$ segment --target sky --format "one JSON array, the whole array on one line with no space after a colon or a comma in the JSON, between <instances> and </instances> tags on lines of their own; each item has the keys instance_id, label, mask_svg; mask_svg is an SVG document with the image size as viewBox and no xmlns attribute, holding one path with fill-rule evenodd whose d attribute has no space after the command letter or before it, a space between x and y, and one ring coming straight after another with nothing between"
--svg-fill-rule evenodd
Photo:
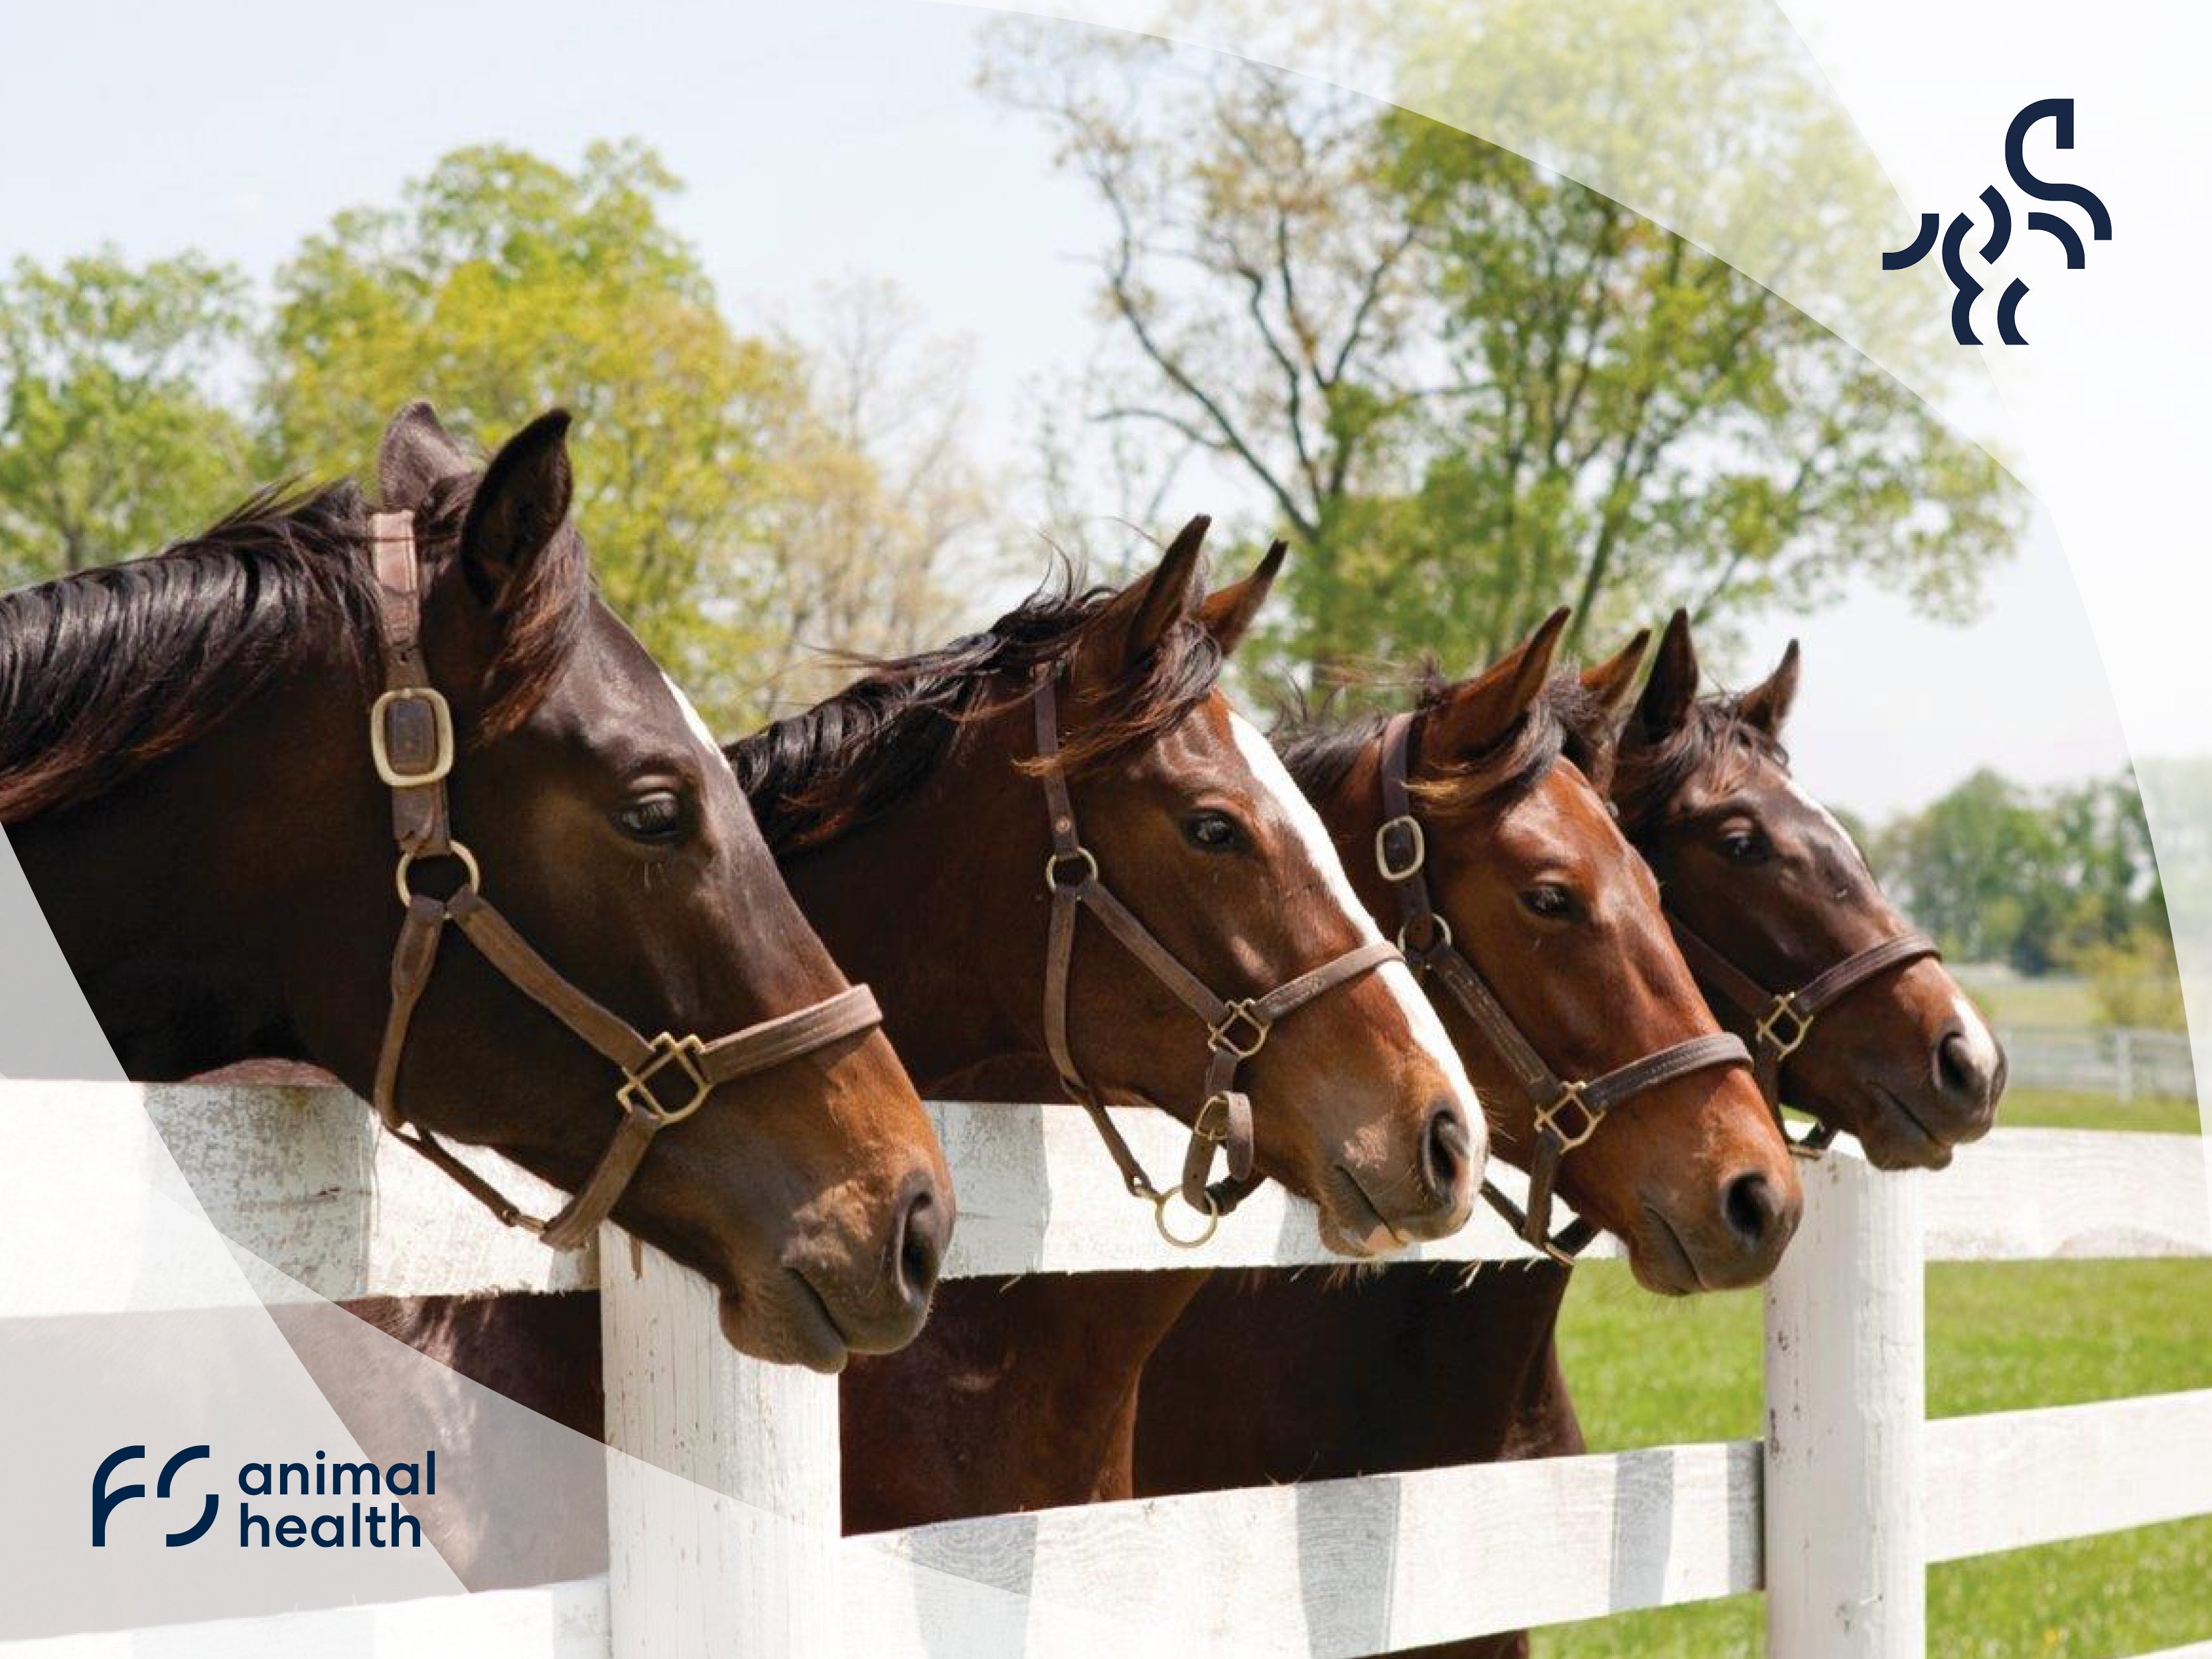
<instances>
[{"instance_id":1,"label":"sky","mask_svg":"<svg viewBox=\"0 0 2212 1659\"><path fill-rule=\"evenodd\" d=\"M688 182L670 217L699 250L735 320L800 319L824 283L888 275L914 300L932 333L969 337L975 351L972 448L991 460L1026 461L1038 392L1083 362L1098 335L1086 258L1103 226L1080 185L1055 173L1041 129L985 101L972 87L983 12L919 0L812 0L807 4L471 7L391 3L323 22L299 4L10 6L0 85L0 259L55 260L111 241L137 259L196 247L263 279L341 207L394 200L399 185L455 146L497 140L571 163L593 137L641 137ZM2123 764L2127 752L2080 601L2054 533L2037 517L2017 558L1991 580L1986 616L1964 630L1924 622L1906 602L1869 591L1815 616L1754 623L1740 672L1761 672L1794 634L1806 652L1804 684L1790 738L1800 775L1814 793L1874 819L1922 805L1980 764L2037 784L2069 780ZM1207 483L1207 499L1172 502L1170 517L1253 510Z\"/></svg>"}]
</instances>

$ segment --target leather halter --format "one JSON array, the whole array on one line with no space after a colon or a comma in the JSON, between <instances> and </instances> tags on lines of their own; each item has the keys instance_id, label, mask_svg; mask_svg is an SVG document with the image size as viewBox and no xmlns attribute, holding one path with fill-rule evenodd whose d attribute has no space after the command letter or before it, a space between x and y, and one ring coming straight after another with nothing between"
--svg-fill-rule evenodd
<instances>
[{"instance_id":1,"label":"leather halter","mask_svg":"<svg viewBox=\"0 0 2212 1659\"><path fill-rule=\"evenodd\" d=\"M392 789L393 834L400 849L395 882L406 913L392 963L390 1008L375 1076L373 1101L387 1130L444 1171L507 1224L532 1231L555 1249L575 1249L589 1240L621 1198L659 1133L696 1113L719 1085L763 1072L881 1024L872 995L864 985L712 1041L664 1032L649 1040L557 972L481 896L479 868L470 849L452 836L445 781L455 757L450 706L429 682L421 639L422 580L410 513L377 513L371 524L385 687L370 710L370 748L379 776ZM526 1215L425 1128L408 1127L397 1090L411 1017L426 988L449 921L512 983L620 1070L623 1080L613 1094L623 1116L587 1180L556 1215L542 1221ZM412 890L408 873L417 859L457 860L465 884L443 899Z\"/></svg>"},{"instance_id":2,"label":"leather halter","mask_svg":"<svg viewBox=\"0 0 2212 1659\"><path fill-rule=\"evenodd\" d=\"M1171 1243L1193 1249L1210 1239L1220 1219L1261 1184L1253 1170L1254 1132L1249 1098L1234 1085L1240 1065L1260 1052L1276 1022L1329 990L1400 957L1398 950L1380 939L1359 945L1258 997L1231 1000L1218 996L1158 940L1103 884L1097 857L1081 842L1067 782L1060 766L1055 670L1041 672L1033 701L1036 735L1053 842L1044 875L1051 903L1044 998L1047 1047L1064 1086L1086 1109L1131 1193L1152 1203L1159 1231ZM1177 1189L1187 1203L1206 1217L1200 1232L1186 1239L1169 1231L1165 1207L1170 1194L1156 1187L1075 1064L1068 1040L1070 979L1078 910L1087 908L1126 950L1206 1024L1210 1056ZM1227 1176L1207 1184L1217 1147L1226 1152Z\"/></svg>"},{"instance_id":3,"label":"leather halter","mask_svg":"<svg viewBox=\"0 0 2212 1659\"><path fill-rule=\"evenodd\" d=\"M1739 1037L1722 1031L1685 1039L1589 1080L1563 1081L1535 1049L1472 963L1455 945L1449 921L1435 908L1425 876L1426 842L1420 820L1414 815L1408 781L1410 742L1415 715L1401 712L1384 726L1380 773L1384 819L1374 838L1377 870L1396 895L1402 920L1397 941L1417 974L1430 975L1444 987L1509 1066L1535 1111L1535 1139L1526 1211L1486 1178L1481 1194L1523 1239L1569 1266L1601 1230L1580 1217L1553 1236L1548 1224L1558 1173L1565 1155L1589 1139L1613 1107L1662 1084L1710 1067L1752 1064L1751 1054Z\"/></svg>"},{"instance_id":4,"label":"leather halter","mask_svg":"<svg viewBox=\"0 0 2212 1659\"><path fill-rule=\"evenodd\" d=\"M1929 937L1914 931L1897 935L1846 957L1792 992L1771 993L1670 912L1668 916L1679 945L1697 975L1753 1023L1753 1076L1783 1136L1795 1155L1817 1158L1836 1138L1837 1128L1817 1121L1801 1139L1792 1137L1782 1115L1782 1067L1808 1036L1817 1017L1854 988L1890 969L1925 958L1940 958L1940 949Z\"/></svg>"}]
</instances>

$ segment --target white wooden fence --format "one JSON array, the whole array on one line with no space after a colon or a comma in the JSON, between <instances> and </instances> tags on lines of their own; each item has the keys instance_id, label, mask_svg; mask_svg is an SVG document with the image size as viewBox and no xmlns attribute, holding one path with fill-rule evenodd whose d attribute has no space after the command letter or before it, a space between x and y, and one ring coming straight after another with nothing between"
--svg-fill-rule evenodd
<instances>
[{"instance_id":1,"label":"white wooden fence","mask_svg":"<svg viewBox=\"0 0 2212 1659\"><path fill-rule=\"evenodd\" d=\"M2007 1051L2010 1081L2020 1086L2110 1094L2121 1102L2159 1096L2194 1099L2198 1096L2189 1038L2180 1033L2129 1028L2051 1024L2008 1024L2000 1033Z\"/></svg>"},{"instance_id":2,"label":"white wooden fence","mask_svg":"<svg viewBox=\"0 0 2212 1659\"><path fill-rule=\"evenodd\" d=\"M847 1540L839 1536L839 1451L835 1382L744 1359L720 1341L707 1285L610 1230L598 1255L562 1261L499 1229L405 1151L377 1140L362 1107L337 1091L0 1085L0 1162L143 1157L155 1123L219 1227L323 1297L601 1287L611 1442L609 1568L605 1578L438 1600L0 1645L4 1657L471 1654L473 1659L722 1655L798 1659L1091 1656L1111 1650L1351 1656L1765 1588L1772 1654L1897 1658L1923 1651L1925 1564L2212 1512L2212 1390L1929 1422L1923 1414L1923 1263L2212 1254L2202 1144L2192 1137L2001 1131L1940 1176L1881 1176L1846 1153L1808 1168L1808 1220L1767 1297L1767 1437L988 1517ZM963 1201L951 1276L1188 1267L1117 1189L1079 1115L1066 1108L937 1107ZM1270 1191L1250 1201L1200 1259L1219 1266L1324 1263L1308 1210ZM0 1316L100 1309L104 1275L125 1283L138 1240L91 1238L69 1287L0 1285ZM1521 1247L1481 1217L1460 1237L1410 1252L1410 1260L1516 1259ZM1123 1121L1148 1157L1171 1159L1179 1132L1150 1115ZM29 1225L72 1226L64 1183L55 1182L54 1213L15 1217Z\"/></svg>"}]
</instances>

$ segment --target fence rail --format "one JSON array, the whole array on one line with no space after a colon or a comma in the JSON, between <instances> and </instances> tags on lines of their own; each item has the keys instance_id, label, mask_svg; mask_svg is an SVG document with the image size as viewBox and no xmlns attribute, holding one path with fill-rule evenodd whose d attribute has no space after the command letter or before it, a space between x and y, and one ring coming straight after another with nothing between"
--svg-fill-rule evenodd
<instances>
[{"instance_id":1,"label":"fence rail","mask_svg":"<svg viewBox=\"0 0 2212 1659\"><path fill-rule=\"evenodd\" d=\"M478 1656L774 1655L798 1659L1020 1653L1030 1659L1167 1642L1169 1651L1347 1656L1765 1588L1773 1654L1900 1659L1922 1649L1925 1563L2212 1512L2212 1391L1923 1421L1922 1262L2212 1254L2202 1143L2193 1137L2002 1131L1939 1176L1881 1176L1846 1153L1808 1167L1808 1220L1767 1297L1769 1437L1004 1516L841 1539L836 1383L745 1359L720 1340L708 1285L608 1229L598 1249L565 1262L482 1221L434 1172L374 1134L365 1110L337 1091L0 1084L0 1170L47 1172L7 1185L32 1237L56 1237L70 1254L66 1292L41 1272L0 1276L0 1318L131 1306L138 1235L84 1238L67 1172L110 1182L118 1159L152 1164L158 1136L222 1231L299 1286L324 1296L601 1286L611 1457L608 1576L526 1590L0 1645L5 1659L465 1650ZM933 1107L962 1189L963 1219L948 1275L1184 1267L1100 1169L1086 1125L1066 1108ZM1216 1266L1324 1261L1308 1210L1271 1193L1249 1204L1199 1260ZM1520 1243L1481 1218L1462 1237L1412 1253L1417 1260L1517 1259ZM1153 1114L1122 1119L1146 1156L1171 1155L1179 1132Z\"/></svg>"},{"instance_id":2,"label":"fence rail","mask_svg":"<svg viewBox=\"0 0 2212 1659\"><path fill-rule=\"evenodd\" d=\"M2124 1103L2142 1097L2198 1097L2191 1051L2187 1036L2178 1033L2140 1029L2029 1024L2007 1026L2002 1032L2011 1083L2026 1087L2107 1094Z\"/></svg>"}]
</instances>

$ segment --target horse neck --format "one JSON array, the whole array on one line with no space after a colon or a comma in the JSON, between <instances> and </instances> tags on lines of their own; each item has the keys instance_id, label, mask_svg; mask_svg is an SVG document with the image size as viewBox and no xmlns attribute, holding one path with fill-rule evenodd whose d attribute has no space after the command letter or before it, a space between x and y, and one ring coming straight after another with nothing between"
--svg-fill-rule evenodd
<instances>
[{"instance_id":1,"label":"horse neck","mask_svg":"<svg viewBox=\"0 0 2212 1659\"><path fill-rule=\"evenodd\" d=\"M331 894L329 869L363 867L390 842L375 800L349 773L364 769L350 671L332 666L281 675L216 730L95 797L9 827L17 857L76 980L127 1076L167 1080L247 1059L305 1059L286 1001L286 940L316 939L366 929L377 893ZM330 809L358 793L362 805L341 815Z\"/></svg>"},{"instance_id":2,"label":"horse neck","mask_svg":"<svg viewBox=\"0 0 2212 1659\"><path fill-rule=\"evenodd\" d=\"M871 985L884 1013L886 1031L912 1074L925 1089L980 1066L1042 1055L1042 1004L1047 907L1042 887L1046 809L1039 784L1014 770L1003 718L970 730L930 777L878 817L823 845L780 856L781 871L810 921L848 977Z\"/></svg>"}]
</instances>

